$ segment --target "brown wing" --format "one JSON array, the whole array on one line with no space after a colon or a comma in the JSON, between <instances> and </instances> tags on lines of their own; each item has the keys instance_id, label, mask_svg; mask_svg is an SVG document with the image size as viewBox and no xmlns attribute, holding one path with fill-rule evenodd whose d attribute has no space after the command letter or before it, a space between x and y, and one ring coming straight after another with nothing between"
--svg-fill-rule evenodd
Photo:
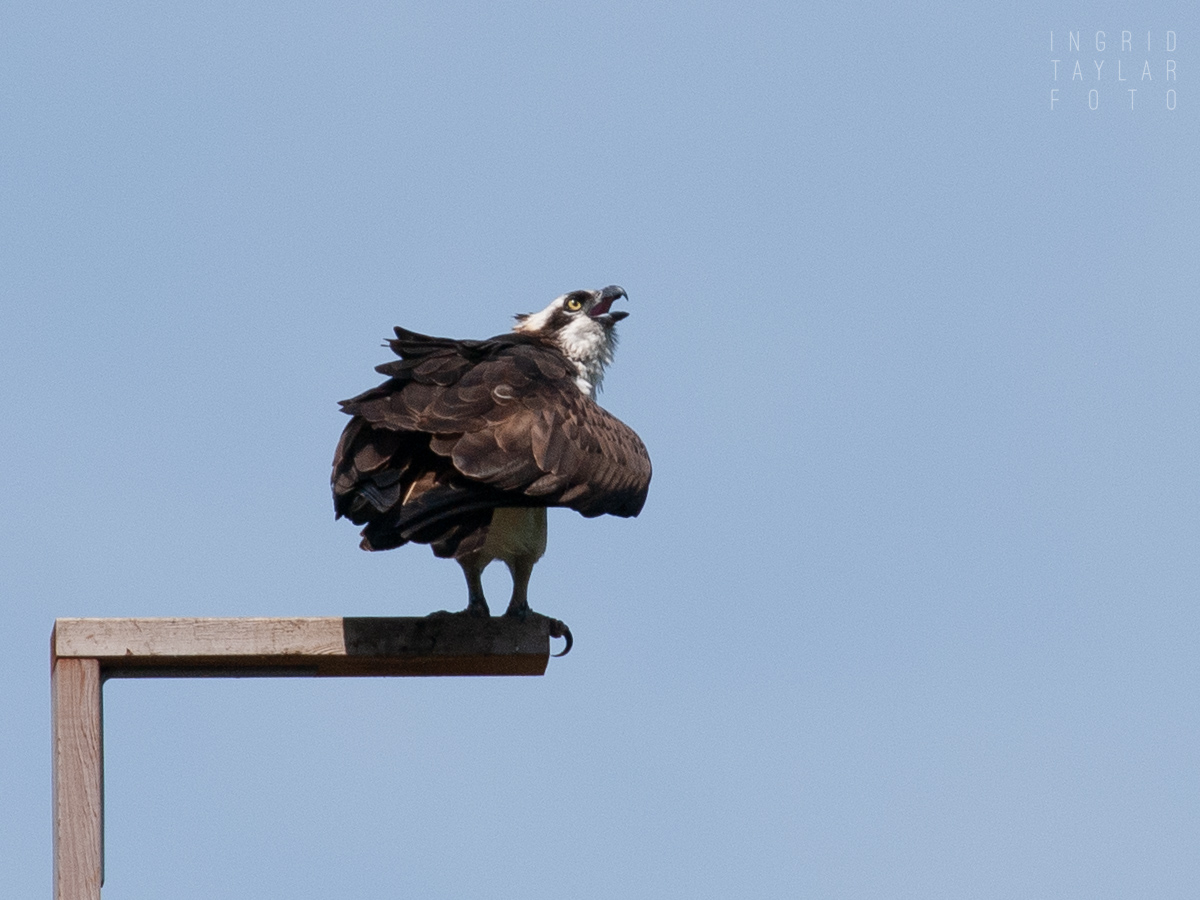
<instances>
[{"instance_id":1,"label":"brown wing","mask_svg":"<svg viewBox=\"0 0 1200 900\"><path fill-rule=\"evenodd\" d=\"M455 342L398 331L394 347L405 358L378 368L392 380L341 405L354 417L345 430L334 461L333 486L336 512L365 525L363 546L377 550L411 540L430 543L441 556L467 549L472 534L490 521L491 509L503 506L567 506L587 516L606 514L636 516L644 504L651 475L650 457L636 433L577 390L572 365L554 348L514 335L481 342Z\"/></svg>"}]
</instances>

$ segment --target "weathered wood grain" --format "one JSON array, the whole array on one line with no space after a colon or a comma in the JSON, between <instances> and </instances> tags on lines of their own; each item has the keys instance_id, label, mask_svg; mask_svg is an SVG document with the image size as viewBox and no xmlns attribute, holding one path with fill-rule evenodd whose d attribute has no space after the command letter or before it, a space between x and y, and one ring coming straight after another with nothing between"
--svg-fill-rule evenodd
<instances>
[{"instance_id":1,"label":"weathered wood grain","mask_svg":"<svg viewBox=\"0 0 1200 900\"><path fill-rule=\"evenodd\" d=\"M326 676L424 675L539 675L545 672L549 654L549 619L535 615L520 621L506 617L476 618L454 614L415 618L322 617L290 618L66 618L56 620L55 651L59 658L99 659L104 677L128 677L305 675Z\"/></svg>"},{"instance_id":2,"label":"weathered wood grain","mask_svg":"<svg viewBox=\"0 0 1200 900\"><path fill-rule=\"evenodd\" d=\"M52 747L53 767L52 790L54 848L53 893L55 900L99 900L102 880L102 750L100 665L96 659L70 659L52 658Z\"/></svg>"}]
</instances>

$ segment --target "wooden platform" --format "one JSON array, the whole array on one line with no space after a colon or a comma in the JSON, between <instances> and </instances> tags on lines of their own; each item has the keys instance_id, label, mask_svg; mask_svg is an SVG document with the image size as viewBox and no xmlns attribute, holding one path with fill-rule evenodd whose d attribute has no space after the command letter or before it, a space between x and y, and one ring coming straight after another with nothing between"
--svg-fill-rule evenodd
<instances>
[{"instance_id":1,"label":"wooden platform","mask_svg":"<svg viewBox=\"0 0 1200 900\"><path fill-rule=\"evenodd\" d=\"M538 616L522 621L501 617L483 619L448 615L416 618L62 618L55 622L52 653L57 658L98 659L104 677L285 676L373 676L540 675L545 673L550 647L548 619Z\"/></svg>"},{"instance_id":2,"label":"wooden platform","mask_svg":"<svg viewBox=\"0 0 1200 900\"><path fill-rule=\"evenodd\" d=\"M57 618L51 638L54 900L99 900L103 874L103 782L102 683L110 677L412 676L543 675L547 667L550 646L551 621L536 614L525 620L440 615L418 618Z\"/></svg>"}]
</instances>

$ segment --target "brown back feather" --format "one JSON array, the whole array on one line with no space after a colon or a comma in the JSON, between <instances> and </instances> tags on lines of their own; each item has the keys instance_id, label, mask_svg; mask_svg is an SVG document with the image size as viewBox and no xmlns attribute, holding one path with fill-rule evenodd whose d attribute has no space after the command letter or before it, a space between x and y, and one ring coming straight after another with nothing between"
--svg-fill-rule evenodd
<instances>
[{"instance_id":1,"label":"brown back feather","mask_svg":"<svg viewBox=\"0 0 1200 900\"><path fill-rule=\"evenodd\" d=\"M398 328L391 346L402 358L377 368L389 381L341 404L351 416L335 454L332 477L335 512L363 526L364 549L387 549L411 541L432 544L439 556L461 555L481 543L493 508L519 506L567 506L587 515L636 516L644 504L652 472L647 450L634 432L577 389L572 364L555 348L524 335L505 335L486 341L458 341L421 335Z\"/></svg>"}]
</instances>

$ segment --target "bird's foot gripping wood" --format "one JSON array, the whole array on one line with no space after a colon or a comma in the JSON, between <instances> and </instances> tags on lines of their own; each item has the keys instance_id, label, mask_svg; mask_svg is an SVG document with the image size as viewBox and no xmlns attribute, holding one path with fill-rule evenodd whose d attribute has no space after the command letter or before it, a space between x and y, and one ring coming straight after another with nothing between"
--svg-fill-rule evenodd
<instances>
[{"instance_id":1,"label":"bird's foot gripping wood","mask_svg":"<svg viewBox=\"0 0 1200 900\"><path fill-rule=\"evenodd\" d=\"M465 609L455 612L447 610L440 610L429 614L429 617L440 616L450 616L467 617L479 619L488 619L491 615L490 610L485 601L478 601L472 600Z\"/></svg>"},{"instance_id":2,"label":"bird's foot gripping wood","mask_svg":"<svg viewBox=\"0 0 1200 900\"><path fill-rule=\"evenodd\" d=\"M524 597L524 591L515 593L504 615L522 620L530 619L541 620L547 623L550 637L563 637L566 641L566 645L562 652L554 655L556 657L562 657L569 653L573 645L573 638L569 628L560 620L554 619L533 611Z\"/></svg>"},{"instance_id":3,"label":"bird's foot gripping wood","mask_svg":"<svg viewBox=\"0 0 1200 900\"><path fill-rule=\"evenodd\" d=\"M522 611L514 611L510 609L504 616L526 620L532 619L544 621L547 625L549 636L553 638L565 638L566 644L562 652L552 655L557 658L567 655L573 647L573 637L568 626L560 620L554 619L526 608ZM486 605L481 612L478 606L470 605L466 609L455 612L441 610L428 614L427 618L448 617L485 621L489 618Z\"/></svg>"}]
</instances>

